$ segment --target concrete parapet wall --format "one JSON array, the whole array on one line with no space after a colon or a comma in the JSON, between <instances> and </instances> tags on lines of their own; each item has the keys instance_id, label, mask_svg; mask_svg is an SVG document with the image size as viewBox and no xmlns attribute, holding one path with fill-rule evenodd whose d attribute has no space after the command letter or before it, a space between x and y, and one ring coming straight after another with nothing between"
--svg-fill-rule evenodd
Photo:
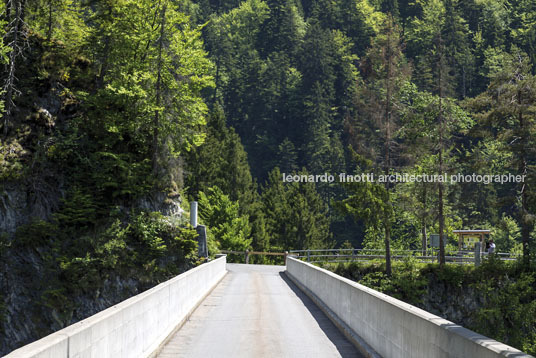
<instances>
[{"instance_id":1,"label":"concrete parapet wall","mask_svg":"<svg viewBox=\"0 0 536 358\"><path fill-rule=\"evenodd\" d=\"M207 263L203 264L157 286L57 332L18 349L9 354L4 358L126 358L147 357L157 350L160 345L179 325L183 323L199 303L223 277L226 273L226 257L224 256Z\"/></svg>"},{"instance_id":2,"label":"concrete parapet wall","mask_svg":"<svg viewBox=\"0 0 536 358\"><path fill-rule=\"evenodd\" d=\"M375 351L368 353L385 357L429 358L434 357L482 358L493 357L532 357L514 348L474 332L440 317L342 277L333 273L302 261L289 257L286 264L288 275L330 310L335 320L341 321L352 330L351 336L357 336L357 342L362 340Z\"/></svg>"}]
</instances>

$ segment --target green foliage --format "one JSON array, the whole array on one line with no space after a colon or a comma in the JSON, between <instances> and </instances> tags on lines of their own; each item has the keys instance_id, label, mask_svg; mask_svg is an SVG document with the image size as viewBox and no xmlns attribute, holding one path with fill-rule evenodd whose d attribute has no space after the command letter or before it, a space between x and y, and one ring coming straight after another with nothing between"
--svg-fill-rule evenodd
<instances>
[{"instance_id":1,"label":"green foliage","mask_svg":"<svg viewBox=\"0 0 536 358\"><path fill-rule=\"evenodd\" d=\"M523 254L528 263L530 253L529 246L530 234L534 227L534 216L530 208L533 204L534 194L531 189L534 178L533 168L536 156L534 136L536 132L536 77L531 72L530 58L518 48L513 46L510 54L505 54L502 62L491 76L491 83L487 90L468 103L479 122L479 128L487 141L495 142L501 147L501 151L509 153L505 166L514 173L527 176L524 181L508 188L510 190L509 199L515 201L517 218L521 226L521 235L523 246Z\"/></svg>"},{"instance_id":2,"label":"green foliage","mask_svg":"<svg viewBox=\"0 0 536 358\"><path fill-rule=\"evenodd\" d=\"M4 17L5 10L6 4L3 2L0 6L0 14L2 15L2 19L0 21L0 39L3 39L0 42L0 65L4 65L4 64L8 63L8 54L10 51L10 47L5 44L4 39L6 35L6 21ZM0 100L0 118L1 120L4 112L4 99L3 101L4 93L3 89L0 93L2 100ZM0 173L3 173L3 164L0 168ZM0 162L1 164L4 160L0 157L1 161Z\"/></svg>"},{"instance_id":3,"label":"green foliage","mask_svg":"<svg viewBox=\"0 0 536 358\"><path fill-rule=\"evenodd\" d=\"M345 199L336 203L336 207L342 212L346 213L359 220L363 220L366 226L374 230L379 230L386 221L391 221L393 214L393 208L388 202L388 198L389 194L384 185L377 182L365 181L360 182L346 183L342 184L350 195ZM372 172L372 161L368 160L354 152L354 156L358 164L358 174L364 173L365 175Z\"/></svg>"},{"instance_id":4,"label":"green foliage","mask_svg":"<svg viewBox=\"0 0 536 358\"><path fill-rule=\"evenodd\" d=\"M96 216L96 205L92 195L83 192L78 188L74 188L67 197L62 200L62 206L60 210L54 214L56 220L60 227L65 229L67 228L86 229L95 224Z\"/></svg>"},{"instance_id":5,"label":"green foliage","mask_svg":"<svg viewBox=\"0 0 536 358\"><path fill-rule=\"evenodd\" d=\"M385 265L376 263L358 263L322 264L323 267L345 277L414 305L422 307L426 301L436 302L439 297L428 297L439 288L449 293L447 300L452 301L456 295L466 292L467 288L471 287L471 298L479 303L480 308L469 317L465 317L464 326L482 334L518 348L529 354L534 354L534 346L536 335L535 306L536 292L536 274L520 261L508 264L491 256L478 267L462 265L446 265L440 268L438 264L421 264L411 259L393 263L393 277L388 277L385 272ZM449 305L447 301L444 308L445 315Z\"/></svg>"},{"instance_id":6,"label":"green foliage","mask_svg":"<svg viewBox=\"0 0 536 358\"><path fill-rule=\"evenodd\" d=\"M219 243L222 250L244 251L250 248L252 240L250 237L251 229L247 216L243 216L239 214L239 206L238 202L233 202L227 195L223 194L221 189L216 186L208 189L207 193L202 192L199 194L200 216L209 227L211 232Z\"/></svg>"},{"instance_id":7,"label":"green foliage","mask_svg":"<svg viewBox=\"0 0 536 358\"><path fill-rule=\"evenodd\" d=\"M101 170L94 172L92 179L96 184L96 189L105 196L109 195L113 198L120 197L135 198L149 192L153 183L150 177L149 178L143 177L149 172L150 166L150 161L146 159L139 162L132 161L132 156L128 154L116 154L112 152L96 152L91 158L93 163L98 164Z\"/></svg>"},{"instance_id":8,"label":"green foliage","mask_svg":"<svg viewBox=\"0 0 536 358\"><path fill-rule=\"evenodd\" d=\"M21 157L26 155L27 151L23 147L18 139L5 140L1 139L0 146L0 180L8 181L20 179L24 174L24 167L20 159ZM3 104L0 100L0 106Z\"/></svg>"},{"instance_id":9,"label":"green foliage","mask_svg":"<svg viewBox=\"0 0 536 358\"><path fill-rule=\"evenodd\" d=\"M66 0L39 0L31 2L27 8L27 21L31 23L34 31L38 32L48 40L53 40L60 41L61 43L74 49L78 49L87 43L87 37L91 30L84 22L82 5L80 1Z\"/></svg>"},{"instance_id":10,"label":"green foliage","mask_svg":"<svg viewBox=\"0 0 536 358\"><path fill-rule=\"evenodd\" d=\"M426 293L427 284L427 280L421 271L423 265L419 263L413 258L409 258L401 262L394 262L392 276L388 276L385 271L385 264L351 262L353 263L340 263L336 265L330 264L323 265L323 267L333 271L342 276L356 281L366 286L413 304L418 304L422 302L423 297Z\"/></svg>"},{"instance_id":11,"label":"green foliage","mask_svg":"<svg viewBox=\"0 0 536 358\"><path fill-rule=\"evenodd\" d=\"M500 222L498 224L495 231L493 232L492 236L496 245L498 252L512 252L515 250L516 244L521 241L520 228L516 221L511 217L504 215Z\"/></svg>"},{"instance_id":12,"label":"green foliage","mask_svg":"<svg viewBox=\"0 0 536 358\"><path fill-rule=\"evenodd\" d=\"M326 248L332 245L329 230L329 220L326 215L327 208L316 191L314 183L283 183L282 175L277 167L270 173L269 178L262 191L263 210L266 221L266 229L269 234L271 246L280 250ZM301 175L310 175L305 170L294 174Z\"/></svg>"},{"instance_id":13,"label":"green foliage","mask_svg":"<svg viewBox=\"0 0 536 358\"><path fill-rule=\"evenodd\" d=\"M189 195L195 198L200 191L207 191L210 187L217 186L234 201L238 201L241 213L249 213L249 208L254 200L255 190L247 158L247 154L244 150L239 137L232 128L228 128L225 123L225 117L220 107L216 107L210 116L205 143L188 154L188 175L186 179L186 184Z\"/></svg>"},{"instance_id":14,"label":"green foliage","mask_svg":"<svg viewBox=\"0 0 536 358\"><path fill-rule=\"evenodd\" d=\"M135 272L136 279L145 284L159 282L183 271L185 266L193 265L197 252L196 231L190 228L178 227L167 218L156 212L149 213L145 212L133 213L126 217L99 222L99 229L80 217L80 213L85 209L82 202L78 212L72 206L76 201L71 201L58 214L54 222L37 221L18 228L14 244L17 249L35 249L40 253L46 272L50 279L42 293L42 303L48 307L55 309L61 317L67 321L74 308L72 304L64 304L72 301L72 297L87 294L102 289L103 282L112 276L129 277ZM80 234L81 227L86 227L86 234ZM75 197L85 198L78 193Z\"/></svg>"},{"instance_id":15,"label":"green foliage","mask_svg":"<svg viewBox=\"0 0 536 358\"><path fill-rule=\"evenodd\" d=\"M507 344L517 347L530 354L534 354L534 344L536 340L536 323L534 319L536 311L536 274L531 271L512 272L516 267L506 267L501 261L492 259L485 263L485 267L481 268L482 280L474 284L477 290L483 293L485 305L476 313L477 320L474 329Z\"/></svg>"},{"instance_id":16,"label":"green foliage","mask_svg":"<svg viewBox=\"0 0 536 358\"><path fill-rule=\"evenodd\" d=\"M50 222L36 221L20 227L9 250L38 250L48 273L43 301L58 309L75 294L94 291L114 272L152 284L194 263L195 232L154 213L136 212L136 206L154 192L180 192L183 188L192 199L200 197L202 216L208 227L210 253L222 248L283 251L289 249L326 248L349 239L354 246L383 249L389 236L394 249L421 248L421 238L438 231L438 185L430 183L385 184L356 182L345 187L328 183L284 183L280 174L333 174L354 172L357 161L357 173L406 172L410 174L436 174L441 148L444 172L504 174L510 172L528 175L524 185L467 183L445 186L443 194L445 229L491 228L499 250L528 253L534 242L536 144L535 113L536 6L532 0L416 0L317 0L177 1L124 0L118 1L24 0L23 27L15 29L14 12L6 13L5 2L0 3L0 64L3 68L0 113L10 107L10 116L4 115L0 145L0 181L25 186L31 200L48 202L48 193L65 193ZM421 276L414 272L414 263L406 263L407 276L397 273L387 279L381 265L365 273L365 281L410 300L419 300ZM485 276L483 270L430 268L426 273L458 288ZM502 280L500 270L511 270L492 259L481 265ZM528 329L516 307L508 318ZM489 316L495 320L507 314L490 306ZM529 278L508 293L528 288ZM488 301L503 304L504 296ZM490 295L498 288L486 285ZM362 156L356 160L350 147ZM535 344L527 339L528 351Z\"/></svg>"},{"instance_id":17,"label":"green foliage","mask_svg":"<svg viewBox=\"0 0 536 358\"><path fill-rule=\"evenodd\" d=\"M140 260L145 261L162 257L167 254L170 253L179 257L188 258L196 252L198 242L194 239L198 236L193 229L177 227L159 212L152 212L150 213L142 212L134 217L128 228L131 238L132 245L137 246L135 260Z\"/></svg>"},{"instance_id":18,"label":"green foliage","mask_svg":"<svg viewBox=\"0 0 536 358\"><path fill-rule=\"evenodd\" d=\"M15 234L14 245L25 247L37 247L50 245L59 229L57 223L49 222L41 220L37 220L28 224L19 226Z\"/></svg>"}]
</instances>

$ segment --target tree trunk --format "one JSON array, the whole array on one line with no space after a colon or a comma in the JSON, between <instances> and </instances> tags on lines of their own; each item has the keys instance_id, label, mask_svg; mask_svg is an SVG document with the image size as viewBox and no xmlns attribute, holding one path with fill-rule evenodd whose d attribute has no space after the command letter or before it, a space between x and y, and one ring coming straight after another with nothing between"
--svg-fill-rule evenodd
<instances>
[{"instance_id":1,"label":"tree trunk","mask_svg":"<svg viewBox=\"0 0 536 358\"><path fill-rule=\"evenodd\" d=\"M52 19L53 9L52 0L50 0L49 3L48 23L47 37L47 41L50 41L52 36Z\"/></svg>"},{"instance_id":2,"label":"tree trunk","mask_svg":"<svg viewBox=\"0 0 536 358\"><path fill-rule=\"evenodd\" d=\"M427 219L426 211L427 199L427 189L426 184L423 183L423 190L422 197L423 209L421 219L421 223L422 227L421 231L422 235L422 252L423 256L427 256L427 233L426 229Z\"/></svg>"},{"instance_id":3,"label":"tree trunk","mask_svg":"<svg viewBox=\"0 0 536 358\"><path fill-rule=\"evenodd\" d=\"M221 68L220 61L219 57L217 57L215 65L216 67L215 81L215 85L213 94L212 103L212 107L213 109L217 99L217 94L220 84L220 66Z\"/></svg>"},{"instance_id":4,"label":"tree trunk","mask_svg":"<svg viewBox=\"0 0 536 358\"><path fill-rule=\"evenodd\" d=\"M441 33L439 33L438 40L438 53L439 57L438 64L438 79L439 101L438 121L439 127L439 154L438 152L439 160L439 176L443 175L443 153L444 145L443 140L444 132L444 117L442 111L443 90L442 77L443 58ZM439 237L440 255L439 260L442 267L445 263L445 253L444 230L444 183L439 179L438 188L438 208L439 230Z\"/></svg>"},{"instance_id":5,"label":"tree trunk","mask_svg":"<svg viewBox=\"0 0 536 358\"><path fill-rule=\"evenodd\" d=\"M520 215L521 229L523 253L523 260L526 265L530 264L530 233L533 227L532 222L530 218L528 206L528 192L527 183L521 181L520 185L521 201ZM528 174L527 154L526 152L528 148L527 143L527 139L528 132L525 127L525 122L523 114L522 92L518 90L518 99L519 111L518 118L521 137L521 151L519 159L519 170L523 176Z\"/></svg>"},{"instance_id":6,"label":"tree trunk","mask_svg":"<svg viewBox=\"0 0 536 358\"><path fill-rule=\"evenodd\" d=\"M387 37L387 47L386 51L387 69L386 87L387 91L385 119L386 130L385 153L385 174L389 175L391 168L391 128L392 86L392 65L391 67L392 58L391 39L390 37L392 29L390 22ZM385 215L384 222L385 230L386 268L386 272L389 277L392 274L391 267L390 241L391 221L390 212ZM387 206L389 209L391 205L390 196L390 187L388 179L385 184L387 192Z\"/></svg>"},{"instance_id":7,"label":"tree trunk","mask_svg":"<svg viewBox=\"0 0 536 358\"><path fill-rule=\"evenodd\" d=\"M4 137L6 137L9 131L10 125L11 127L10 118L15 107L14 101L14 97L18 92L15 87L15 73L17 66L17 61L22 52L22 49L20 45L20 37L23 30L24 23L23 20L23 0L12 0L7 3L6 10L6 17L10 25L7 31L7 36L12 37L8 44L12 49L9 54L9 60L7 72L7 77L4 83L4 97L6 106L4 115L3 132Z\"/></svg>"},{"instance_id":8,"label":"tree trunk","mask_svg":"<svg viewBox=\"0 0 536 358\"><path fill-rule=\"evenodd\" d=\"M390 222L385 223L385 237L386 257L386 274L391 277L392 273L391 261L390 252L390 247L391 227Z\"/></svg>"},{"instance_id":9,"label":"tree trunk","mask_svg":"<svg viewBox=\"0 0 536 358\"><path fill-rule=\"evenodd\" d=\"M162 61L163 43L165 32L165 19L166 7L165 3L162 9L161 19L159 44L158 51L157 77L156 88L156 106L160 107L161 103L162 79L161 73L162 69ZM157 176L158 168L159 140L160 111L158 107L155 111L153 122L153 138L152 145L153 149L152 158L152 167L153 175Z\"/></svg>"}]
</instances>

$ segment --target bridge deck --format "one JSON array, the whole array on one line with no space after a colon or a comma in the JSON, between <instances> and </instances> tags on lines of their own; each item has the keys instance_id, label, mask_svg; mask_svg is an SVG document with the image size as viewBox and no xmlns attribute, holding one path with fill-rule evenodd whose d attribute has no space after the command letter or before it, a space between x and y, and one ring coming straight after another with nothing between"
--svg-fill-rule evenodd
<instances>
[{"instance_id":1,"label":"bridge deck","mask_svg":"<svg viewBox=\"0 0 536 358\"><path fill-rule=\"evenodd\" d=\"M285 266L273 266L228 264L227 268L229 272L223 280L201 304L188 321L168 342L157 357L163 358L178 357L313 357L360 357L359 353L312 301L284 276Z\"/></svg>"}]
</instances>

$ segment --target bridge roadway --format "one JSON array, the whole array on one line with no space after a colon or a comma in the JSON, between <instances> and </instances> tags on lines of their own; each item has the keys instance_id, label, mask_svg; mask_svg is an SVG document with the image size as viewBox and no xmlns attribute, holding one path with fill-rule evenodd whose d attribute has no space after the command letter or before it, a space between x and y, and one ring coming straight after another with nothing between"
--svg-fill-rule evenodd
<instances>
[{"instance_id":1,"label":"bridge roadway","mask_svg":"<svg viewBox=\"0 0 536 358\"><path fill-rule=\"evenodd\" d=\"M194 312L186 323L167 343L159 353L158 358L185 357L191 358L226 357L362 357L355 348L312 301L295 286L284 274L285 266L246 265L242 264L227 264L228 274Z\"/></svg>"}]
</instances>

